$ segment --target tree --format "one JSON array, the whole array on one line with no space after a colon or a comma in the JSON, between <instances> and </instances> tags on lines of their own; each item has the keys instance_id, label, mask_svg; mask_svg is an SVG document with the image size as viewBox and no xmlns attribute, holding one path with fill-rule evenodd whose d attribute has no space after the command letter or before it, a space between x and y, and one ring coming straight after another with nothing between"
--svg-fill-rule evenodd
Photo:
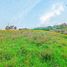
<instances>
[{"instance_id":1,"label":"tree","mask_svg":"<svg viewBox=\"0 0 67 67\"><path fill-rule=\"evenodd\" d=\"M17 27L13 25L11 26L6 26L5 29L8 30L16 30L17 28Z\"/></svg>"}]
</instances>

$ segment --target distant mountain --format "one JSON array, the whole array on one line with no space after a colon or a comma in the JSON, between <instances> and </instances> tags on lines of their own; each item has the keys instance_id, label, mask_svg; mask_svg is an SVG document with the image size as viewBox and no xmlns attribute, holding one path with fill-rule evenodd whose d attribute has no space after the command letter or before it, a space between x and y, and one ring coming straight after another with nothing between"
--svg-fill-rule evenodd
<instances>
[{"instance_id":1,"label":"distant mountain","mask_svg":"<svg viewBox=\"0 0 67 67\"><path fill-rule=\"evenodd\" d=\"M41 30L52 31L50 30L63 33L67 33L67 24L65 23L61 23L63 24L51 26L43 27L34 28L34 30Z\"/></svg>"},{"instance_id":2,"label":"distant mountain","mask_svg":"<svg viewBox=\"0 0 67 67\"><path fill-rule=\"evenodd\" d=\"M47 31L52 30L53 27L52 26L48 26L46 27L38 27L33 29L36 30L46 30Z\"/></svg>"}]
</instances>

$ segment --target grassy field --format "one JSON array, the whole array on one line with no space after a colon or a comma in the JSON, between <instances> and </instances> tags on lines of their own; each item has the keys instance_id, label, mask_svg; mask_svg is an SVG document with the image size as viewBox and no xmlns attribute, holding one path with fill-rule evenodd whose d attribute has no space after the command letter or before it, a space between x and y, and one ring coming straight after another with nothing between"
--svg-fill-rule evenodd
<instances>
[{"instance_id":1,"label":"grassy field","mask_svg":"<svg viewBox=\"0 0 67 67\"><path fill-rule=\"evenodd\" d=\"M1 31L0 32L0 67L67 67L67 35L62 34L54 32L49 31L35 30L3 30Z\"/></svg>"}]
</instances>

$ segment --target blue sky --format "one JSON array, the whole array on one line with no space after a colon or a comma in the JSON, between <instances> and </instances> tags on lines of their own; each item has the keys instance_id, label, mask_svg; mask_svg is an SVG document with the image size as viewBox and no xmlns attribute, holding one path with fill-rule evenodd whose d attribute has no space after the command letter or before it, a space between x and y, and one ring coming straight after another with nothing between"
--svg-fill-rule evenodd
<instances>
[{"instance_id":1,"label":"blue sky","mask_svg":"<svg viewBox=\"0 0 67 67\"><path fill-rule=\"evenodd\" d=\"M14 25L18 27L18 28L23 27L32 28L41 26L45 26L58 24L66 22L67 24L67 0L0 0L0 29L5 29L3 28L7 25Z\"/></svg>"}]
</instances>

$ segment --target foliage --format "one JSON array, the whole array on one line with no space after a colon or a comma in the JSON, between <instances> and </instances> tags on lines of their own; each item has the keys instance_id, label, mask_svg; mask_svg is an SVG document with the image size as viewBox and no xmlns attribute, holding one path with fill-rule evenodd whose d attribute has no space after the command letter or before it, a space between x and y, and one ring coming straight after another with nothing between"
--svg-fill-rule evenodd
<instances>
[{"instance_id":1,"label":"foliage","mask_svg":"<svg viewBox=\"0 0 67 67\"><path fill-rule=\"evenodd\" d=\"M41 30L52 31L59 32L65 34L67 34L67 24L65 23L63 23L63 24L51 26L44 27L34 28L34 30Z\"/></svg>"},{"instance_id":2,"label":"foliage","mask_svg":"<svg viewBox=\"0 0 67 67\"><path fill-rule=\"evenodd\" d=\"M1 30L0 33L0 67L67 67L67 36L66 34L62 34L57 32L48 31L40 30Z\"/></svg>"},{"instance_id":3,"label":"foliage","mask_svg":"<svg viewBox=\"0 0 67 67\"><path fill-rule=\"evenodd\" d=\"M12 30L15 29L13 30L17 29L17 27L13 25L11 26L6 26L5 29L8 30Z\"/></svg>"}]
</instances>

